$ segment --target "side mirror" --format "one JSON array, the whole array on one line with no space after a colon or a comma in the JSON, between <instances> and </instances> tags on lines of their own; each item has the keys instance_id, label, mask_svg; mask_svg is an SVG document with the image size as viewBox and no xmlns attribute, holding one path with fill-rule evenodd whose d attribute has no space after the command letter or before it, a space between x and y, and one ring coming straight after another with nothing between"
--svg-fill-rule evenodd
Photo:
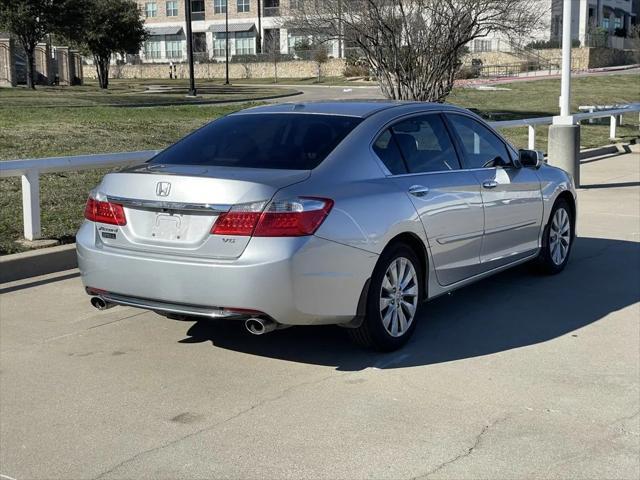
<instances>
[{"instance_id":1,"label":"side mirror","mask_svg":"<svg viewBox=\"0 0 640 480\"><path fill-rule=\"evenodd\" d=\"M520 164L524 167L532 167L537 169L541 167L545 162L544 153L541 151L532 150L528 150L521 149L519 152L519 160Z\"/></svg>"}]
</instances>

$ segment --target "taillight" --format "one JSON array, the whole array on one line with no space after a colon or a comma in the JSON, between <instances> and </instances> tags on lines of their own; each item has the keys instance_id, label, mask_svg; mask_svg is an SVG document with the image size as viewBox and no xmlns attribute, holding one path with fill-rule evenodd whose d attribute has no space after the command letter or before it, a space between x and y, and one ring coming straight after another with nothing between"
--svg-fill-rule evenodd
<instances>
[{"instance_id":1,"label":"taillight","mask_svg":"<svg viewBox=\"0 0 640 480\"><path fill-rule=\"evenodd\" d=\"M124 226L126 223L126 218L123 206L119 204L110 202L100 201L89 196L85 209L84 215L86 219L95 222Z\"/></svg>"},{"instance_id":2,"label":"taillight","mask_svg":"<svg viewBox=\"0 0 640 480\"><path fill-rule=\"evenodd\" d=\"M235 236L251 236L267 202L253 202L255 203L241 204L233 206L230 211L222 214L218 217L211 230L211 234Z\"/></svg>"},{"instance_id":3,"label":"taillight","mask_svg":"<svg viewBox=\"0 0 640 480\"><path fill-rule=\"evenodd\" d=\"M330 211L333 205L333 201L329 199L310 197L300 197L295 199L271 202L263 212L264 202L239 205L234 207L228 212L219 217L212 228L211 233L218 235L229 235L267 237L290 237L312 235L320 226Z\"/></svg>"}]
</instances>

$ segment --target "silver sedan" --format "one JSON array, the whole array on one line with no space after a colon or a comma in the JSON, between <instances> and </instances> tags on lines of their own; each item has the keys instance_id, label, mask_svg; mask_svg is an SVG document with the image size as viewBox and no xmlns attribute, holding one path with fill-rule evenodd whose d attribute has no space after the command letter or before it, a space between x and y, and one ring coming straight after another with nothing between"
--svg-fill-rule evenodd
<instances>
[{"instance_id":1,"label":"silver sedan","mask_svg":"<svg viewBox=\"0 0 640 480\"><path fill-rule=\"evenodd\" d=\"M76 237L81 277L94 306L102 309L121 304L148 309L170 317L204 317L243 320L250 333L261 334L291 325L337 324L345 327L357 343L382 350L397 349L412 336L423 302L517 264L532 261L547 273L558 273L566 266L575 236L576 194L570 175L546 164L540 152L515 149L477 115L450 105L403 102L322 102L272 105L244 110L211 122L139 166L106 175L87 201L85 220Z\"/></svg>"}]
</instances>

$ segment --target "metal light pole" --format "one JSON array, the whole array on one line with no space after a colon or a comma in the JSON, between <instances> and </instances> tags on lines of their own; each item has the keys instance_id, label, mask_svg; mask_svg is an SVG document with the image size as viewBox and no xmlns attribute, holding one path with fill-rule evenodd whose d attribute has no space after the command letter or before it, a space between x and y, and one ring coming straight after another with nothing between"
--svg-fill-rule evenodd
<instances>
[{"instance_id":1,"label":"metal light pole","mask_svg":"<svg viewBox=\"0 0 640 480\"><path fill-rule=\"evenodd\" d=\"M553 123L549 128L548 147L548 155L549 163L563 169L572 175L576 186L580 186L580 165L579 161L580 147L580 126L576 124L570 110L571 84L572 26L572 0L564 0L563 7L562 61L561 92L560 99L560 115L555 117Z\"/></svg>"},{"instance_id":2,"label":"metal light pole","mask_svg":"<svg viewBox=\"0 0 640 480\"><path fill-rule=\"evenodd\" d=\"M564 0L563 11L562 55L561 87L560 106L560 117L570 117L570 112L571 72L572 42L572 0Z\"/></svg>"},{"instance_id":3,"label":"metal light pole","mask_svg":"<svg viewBox=\"0 0 640 480\"><path fill-rule=\"evenodd\" d=\"M226 55L225 66L225 85L229 85L229 35L228 12L228 0L225 0L225 37L226 35L225 42L225 51Z\"/></svg>"},{"instance_id":4,"label":"metal light pole","mask_svg":"<svg viewBox=\"0 0 640 480\"><path fill-rule=\"evenodd\" d=\"M258 24L257 41L257 45L256 49L258 54L262 53L262 28L261 21L262 15L261 8L261 0L257 0L257 15Z\"/></svg>"},{"instance_id":5,"label":"metal light pole","mask_svg":"<svg viewBox=\"0 0 640 480\"><path fill-rule=\"evenodd\" d=\"M189 66L189 77L190 81L189 86L189 96L196 96L196 91L194 73L193 51L192 38L192 17L191 0L185 0L186 33L187 39L187 54Z\"/></svg>"}]
</instances>

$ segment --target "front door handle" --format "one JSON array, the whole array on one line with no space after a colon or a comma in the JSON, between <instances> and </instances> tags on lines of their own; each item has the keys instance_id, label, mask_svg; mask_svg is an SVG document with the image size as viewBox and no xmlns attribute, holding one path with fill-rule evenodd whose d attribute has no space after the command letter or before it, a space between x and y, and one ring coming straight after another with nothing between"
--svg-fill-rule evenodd
<instances>
[{"instance_id":1,"label":"front door handle","mask_svg":"<svg viewBox=\"0 0 640 480\"><path fill-rule=\"evenodd\" d=\"M411 195L418 197L423 197L427 195L429 191L429 188L421 185L413 185L408 190Z\"/></svg>"},{"instance_id":2,"label":"front door handle","mask_svg":"<svg viewBox=\"0 0 640 480\"><path fill-rule=\"evenodd\" d=\"M492 180L490 181L486 181L482 183L483 188L490 189L497 187L498 183L497 181Z\"/></svg>"}]
</instances>

